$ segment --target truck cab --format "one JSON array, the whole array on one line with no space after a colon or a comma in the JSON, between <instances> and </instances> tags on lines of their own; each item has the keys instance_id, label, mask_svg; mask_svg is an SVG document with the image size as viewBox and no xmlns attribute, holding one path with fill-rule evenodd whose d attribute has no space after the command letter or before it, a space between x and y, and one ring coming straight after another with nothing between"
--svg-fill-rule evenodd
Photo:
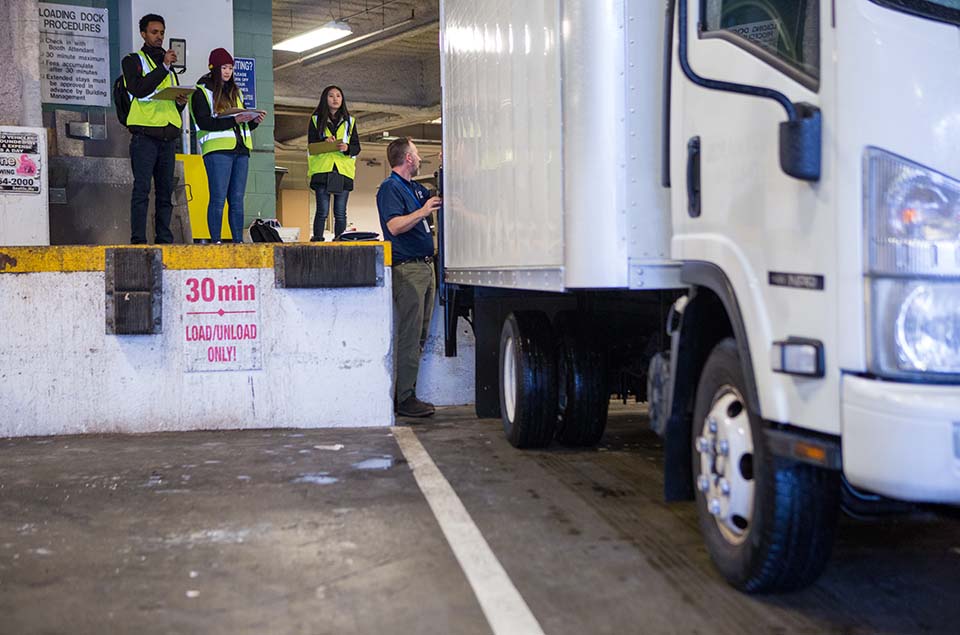
<instances>
[{"instance_id":1,"label":"truck cab","mask_svg":"<svg viewBox=\"0 0 960 635\"><path fill-rule=\"evenodd\" d=\"M953 0L674 0L655 6L643 0L533 2L504 11L475 0L442 2L445 175L444 259L447 315L470 314L477 337L477 414L502 415L508 440L520 447L597 442L614 378L643 376L644 386L620 382L649 404L651 428L664 436L667 500L695 499L705 542L715 565L731 584L747 592L792 590L813 582L826 565L840 508L856 504L960 505L960 152L960 70L960 2Z\"/></svg>"},{"instance_id":2,"label":"truck cab","mask_svg":"<svg viewBox=\"0 0 960 635\"><path fill-rule=\"evenodd\" d=\"M694 447L689 471L678 449L679 474L692 474L703 530L715 562L732 582L748 590L791 587L811 578L809 562L827 550L840 484L859 495L929 503L960 504L960 385L960 342L958 338L960 217L959 84L948 79L960 46L956 36L960 3L865 0L833 1L683 2L676 6L669 98L670 173L673 228L671 255L683 264L681 278L692 289L678 308L665 429L675 446ZM790 122L817 121L820 168L813 174L792 175L783 163ZM761 548L751 547L757 533L777 537ZM795 558L765 553L788 545ZM788 537L799 529L808 539Z\"/></svg>"}]
</instances>

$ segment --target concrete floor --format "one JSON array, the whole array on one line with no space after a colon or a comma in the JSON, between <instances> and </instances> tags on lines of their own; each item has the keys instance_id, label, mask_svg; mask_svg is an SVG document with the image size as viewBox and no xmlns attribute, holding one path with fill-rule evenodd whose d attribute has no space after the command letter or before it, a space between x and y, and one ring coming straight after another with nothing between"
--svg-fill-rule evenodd
<instances>
[{"instance_id":1,"label":"concrete floor","mask_svg":"<svg viewBox=\"0 0 960 635\"><path fill-rule=\"evenodd\" d=\"M208 432L147 435L8 439L0 441L0 633L489 633L491 629L389 429ZM842 521L831 565L816 586L797 594L756 598L733 592L715 573L700 541L693 504L662 504L661 449L640 408L616 406L603 444L596 451L516 451L505 442L498 421L474 419L470 408L442 409L434 420L415 425L416 435L459 496L546 634L619 633L957 633L960 613L960 522L953 520Z\"/></svg>"}]
</instances>

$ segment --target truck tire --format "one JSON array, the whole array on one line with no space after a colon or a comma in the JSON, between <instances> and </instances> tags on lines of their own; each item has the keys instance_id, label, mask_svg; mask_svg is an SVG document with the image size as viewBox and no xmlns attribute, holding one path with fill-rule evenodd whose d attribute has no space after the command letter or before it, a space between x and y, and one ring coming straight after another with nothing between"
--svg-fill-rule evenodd
<instances>
[{"instance_id":1,"label":"truck tire","mask_svg":"<svg viewBox=\"0 0 960 635\"><path fill-rule=\"evenodd\" d=\"M839 473L796 462L770 454L765 444L761 421L748 407L744 399L745 381L736 343L731 337L717 344L709 355L698 384L694 408L692 462L700 527L711 559L722 575L732 586L749 593L777 592L795 590L810 584L820 575L829 559L839 506Z\"/></svg>"},{"instance_id":2,"label":"truck tire","mask_svg":"<svg viewBox=\"0 0 960 635\"><path fill-rule=\"evenodd\" d=\"M555 434L557 418L557 387L553 332L548 318L542 312L532 311L510 313L506 318L501 331L500 345L499 384L501 414L506 438L516 448L535 448L548 446Z\"/></svg>"},{"instance_id":3,"label":"truck tire","mask_svg":"<svg viewBox=\"0 0 960 635\"><path fill-rule=\"evenodd\" d=\"M650 427L658 435L663 437L666 431L666 418L667 410L666 395L670 369L669 352L659 352L651 357L647 374L647 398Z\"/></svg>"},{"instance_id":4,"label":"truck tire","mask_svg":"<svg viewBox=\"0 0 960 635\"><path fill-rule=\"evenodd\" d=\"M558 315L555 324L557 340L558 404L558 428L556 438L563 445L584 447L597 445L603 435L607 419L609 400L604 353L587 326L572 313L565 312Z\"/></svg>"}]
</instances>

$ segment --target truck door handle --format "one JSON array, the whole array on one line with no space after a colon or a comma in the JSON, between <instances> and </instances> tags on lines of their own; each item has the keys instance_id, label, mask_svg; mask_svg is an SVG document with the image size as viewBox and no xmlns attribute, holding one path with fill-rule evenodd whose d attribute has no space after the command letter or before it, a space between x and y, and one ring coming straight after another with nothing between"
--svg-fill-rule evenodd
<instances>
[{"instance_id":1,"label":"truck door handle","mask_svg":"<svg viewBox=\"0 0 960 635\"><path fill-rule=\"evenodd\" d=\"M687 148L687 159L686 182L688 202L688 214L692 219L701 216L701 188L700 165L700 136L695 136L688 141Z\"/></svg>"}]
</instances>

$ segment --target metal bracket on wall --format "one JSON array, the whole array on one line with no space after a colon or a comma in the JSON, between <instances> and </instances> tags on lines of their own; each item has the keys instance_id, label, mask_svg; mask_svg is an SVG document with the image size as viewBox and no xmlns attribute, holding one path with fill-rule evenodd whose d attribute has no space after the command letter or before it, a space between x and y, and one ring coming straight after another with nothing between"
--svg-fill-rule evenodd
<instances>
[{"instance_id":1,"label":"metal bracket on wall","mask_svg":"<svg viewBox=\"0 0 960 635\"><path fill-rule=\"evenodd\" d=\"M67 123L66 132L68 137L77 139L90 140L103 140L107 139L107 129L105 124L94 124L87 121L72 121Z\"/></svg>"},{"instance_id":2,"label":"metal bracket on wall","mask_svg":"<svg viewBox=\"0 0 960 635\"><path fill-rule=\"evenodd\" d=\"M106 333L114 335L145 335L162 333L162 250L157 248L111 248L105 250L105 311Z\"/></svg>"}]
</instances>

